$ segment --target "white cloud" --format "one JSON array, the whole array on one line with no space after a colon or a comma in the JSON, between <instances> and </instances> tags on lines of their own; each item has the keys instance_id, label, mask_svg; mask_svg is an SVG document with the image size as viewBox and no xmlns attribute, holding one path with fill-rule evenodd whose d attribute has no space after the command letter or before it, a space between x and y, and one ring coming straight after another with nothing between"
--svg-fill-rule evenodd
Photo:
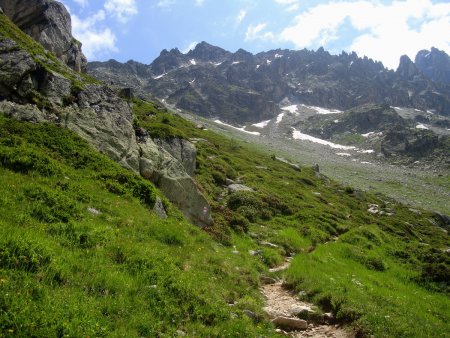
<instances>
[{"instance_id":1,"label":"white cloud","mask_svg":"<svg viewBox=\"0 0 450 338\"><path fill-rule=\"evenodd\" d=\"M72 14L73 35L82 42L82 50L88 59L93 59L97 58L101 55L110 52L114 52L118 51L116 44L116 38L113 32L108 28L98 29L95 27L97 23L104 20L106 16L105 11L101 10L95 14L83 20Z\"/></svg>"},{"instance_id":2,"label":"white cloud","mask_svg":"<svg viewBox=\"0 0 450 338\"><path fill-rule=\"evenodd\" d=\"M271 32L264 32L265 29L267 25L267 23L261 23L259 24L253 25L249 25L246 32L245 36L245 40L247 41L260 39L261 40L273 40L275 35Z\"/></svg>"},{"instance_id":3,"label":"white cloud","mask_svg":"<svg viewBox=\"0 0 450 338\"><path fill-rule=\"evenodd\" d=\"M159 0L157 4L158 7L163 8L167 8L173 5L174 3L175 5L175 0Z\"/></svg>"},{"instance_id":4,"label":"white cloud","mask_svg":"<svg viewBox=\"0 0 450 338\"><path fill-rule=\"evenodd\" d=\"M240 25L240 24L244 19L246 17L247 13L245 10L240 10L240 11L237 17L236 18L236 24L239 25Z\"/></svg>"},{"instance_id":5,"label":"white cloud","mask_svg":"<svg viewBox=\"0 0 450 338\"><path fill-rule=\"evenodd\" d=\"M418 50L434 46L450 53L450 3L433 4L431 0L414 0L394 1L389 4L383 4L378 1L362 0L354 2L347 1L335 3L331 2L313 7L297 16L293 25L284 29L280 35L281 40L293 42L297 48L321 46L340 38L340 29L344 23L349 22L360 34L349 45L347 49L356 51L359 55L364 55L381 61L389 68L397 68L400 55L406 54L413 59ZM286 3L291 0L274 0L280 3ZM415 20L415 26L411 28L410 21Z\"/></svg>"},{"instance_id":6,"label":"white cloud","mask_svg":"<svg viewBox=\"0 0 450 338\"><path fill-rule=\"evenodd\" d=\"M79 5L79 6L84 8L87 4L88 2L88 0L75 0L73 1Z\"/></svg>"},{"instance_id":7,"label":"white cloud","mask_svg":"<svg viewBox=\"0 0 450 338\"><path fill-rule=\"evenodd\" d=\"M198 6L202 6L205 1L206 0L195 0L195 5Z\"/></svg>"},{"instance_id":8,"label":"white cloud","mask_svg":"<svg viewBox=\"0 0 450 338\"><path fill-rule=\"evenodd\" d=\"M136 4L135 0L107 0L104 5L105 10L110 14L115 17L121 22L125 22L132 16L138 13Z\"/></svg>"},{"instance_id":9,"label":"white cloud","mask_svg":"<svg viewBox=\"0 0 450 338\"><path fill-rule=\"evenodd\" d=\"M299 0L275 0L275 2L283 5L291 5L297 2Z\"/></svg>"},{"instance_id":10,"label":"white cloud","mask_svg":"<svg viewBox=\"0 0 450 338\"><path fill-rule=\"evenodd\" d=\"M195 48L198 43L197 41L194 41L190 43L182 50L182 54L183 52L184 54Z\"/></svg>"}]
</instances>

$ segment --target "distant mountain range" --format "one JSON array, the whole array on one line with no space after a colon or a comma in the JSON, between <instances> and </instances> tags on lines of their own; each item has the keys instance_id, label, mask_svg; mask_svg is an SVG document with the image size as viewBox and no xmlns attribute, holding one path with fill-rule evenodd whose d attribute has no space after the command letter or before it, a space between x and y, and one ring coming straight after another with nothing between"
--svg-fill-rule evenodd
<instances>
[{"instance_id":1,"label":"distant mountain range","mask_svg":"<svg viewBox=\"0 0 450 338\"><path fill-rule=\"evenodd\" d=\"M304 49L298 51L277 49L254 55L242 49L232 53L202 41L192 50L184 54L177 49L165 50L149 65L131 61L120 63L114 60L88 63L88 72L96 77L115 85L134 88L138 95L145 95L157 98L177 108L210 118L218 118L229 123L240 124L248 122L257 122L275 117L281 112L280 107L292 104L303 104L341 110L347 110L363 104L385 104L393 106L414 108L446 116L450 116L450 57L444 52L434 48L429 51L423 50L418 53L414 62L406 55L401 57L399 66L396 71L386 69L382 64L366 57L358 57L356 53L332 55L322 48L312 51Z\"/></svg>"}]
</instances>

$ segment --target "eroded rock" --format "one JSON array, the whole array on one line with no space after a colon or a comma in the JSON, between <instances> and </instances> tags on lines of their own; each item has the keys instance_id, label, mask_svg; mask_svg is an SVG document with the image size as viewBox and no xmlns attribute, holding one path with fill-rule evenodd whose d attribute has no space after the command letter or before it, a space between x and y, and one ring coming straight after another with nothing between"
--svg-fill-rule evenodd
<instances>
[{"instance_id":1,"label":"eroded rock","mask_svg":"<svg viewBox=\"0 0 450 338\"><path fill-rule=\"evenodd\" d=\"M288 330L305 330L308 328L308 324L305 320L287 317L281 316L279 316L272 320L272 322L275 326Z\"/></svg>"},{"instance_id":2,"label":"eroded rock","mask_svg":"<svg viewBox=\"0 0 450 338\"><path fill-rule=\"evenodd\" d=\"M44 46L48 50L54 53L59 59L77 72L85 71L87 64L87 60L81 51L81 43L72 37L71 17L64 5L59 2L51 0L0 0L0 5L7 16L22 30Z\"/></svg>"}]
</instances>

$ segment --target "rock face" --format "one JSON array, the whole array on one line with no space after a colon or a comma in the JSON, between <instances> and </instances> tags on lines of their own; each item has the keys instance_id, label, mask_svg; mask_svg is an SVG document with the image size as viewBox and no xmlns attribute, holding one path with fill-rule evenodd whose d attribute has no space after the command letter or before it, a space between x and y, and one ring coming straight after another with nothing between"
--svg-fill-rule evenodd
<instances>
[{"instance_id":1,"label":"rock face","mask_svg":"<svg viewBox=\"0 0 450 338\"><path fill-rule=\"evenodd\" d=\"M141 175L155 183L164 193L169 200L179 207L185 216L196 224L202 226L207 226L212 224L212 220L210 214L210 209L208 203L204 197L199 191L194 180L186 172L181 162L164 149L155 144L150 138L146 142L140 145L141 156L139 166Z\"/></svg>"},{"instance_id":2,"label":"rock face","mask_svg":"<svg viewBox=\"0 0 450 338\"><path fill-rule=\"evenodd\" d=\"M332 55L321 48L316 51L302 50L273 50L255 55L241 49L234 53L227 52L221 48L202 42L194 49L183 55L178 49L165 50L149 65L139 64L139 72L128 63L122 64L111 61L88 64L88 72L97 77L106 81L112 81L120 86L135 85L143 92L153 95L169 104L202 116L218 118L224 121L236 124L268 120L281 113L280 107L295 103L341 110L346 110L365 104L373 104L415 108L426 111L431 110L442 115L450 115L450 88L444 77L439 77L440 71L445 68L450 59L444 52L439 53L433 48L425 63L419 55L417 65L406 56L401 57L400 66L396 72L384 68L383 64L365 57L360 59L356 53Z\"/></svg>"},{"instance_id":3,"label":"rock face","mask_svg":"<svg viewBox=\"0 0 450 338\"><path fill-rule=\"evenodd\" d=\"M450 56L445 53L445 52L433 47L432 47L430 51L426 50L419 51L415 59L415 63L417 67L422 73L435 82L439 82L443 84L450 85Z\"/></svg>"},{"instance_id":4,"label":"rock face","mask_svg":"<svg viewBox=\"0 0 450 338\"><path fill-rule=\"evenodd\" d=\"M44 46L48 50L54 53L59 59L77 72L81 72L85 71L87 63L86 58L81 51L81 43L73 38L71 31L71 18L65 7L61 3L51 0L0 0L0 6L8 17L22 30Z\"/></svg>"},{"instance_id":5,"label":"rock face","mask_svg":"<svg viewBox=\"0 0 450 338\"><path fill-rule=\"evenodd\" d=\"M197 151L194 145L190 142L186 140L179 138L172 138L168 139L155 139L154 142L162 148L164 149L181 163L186 171L190 176L194 176L196 165L196 159Z\"/></svg>"},{"instance_id":6,"label":"rock face","mask_svg":"<svg viewBox=\"0 0 450 338\"><path fill-rule=\"evenodd\" d=\"M3 114L21 120L33 122L51 122L74 131L89 142L92 146L127 168L153 181L174 204L179 207L186 217L195 224L203 226L212 224L209 205L191 176L195 171L196 148L188 141L177 139L169 141L158 141L159 146L149 138L145 130L133 127L133 117L130 105L106 86L97 84L85 84L81 87L74 88L73 82L57 72L49 70L11 39L5 38L0 40L0 101L0 110ZM39 107L33 104L37 99L42 101ZM156 210L163 215L160 205ZM41 59L45 59L45 55L40 55ZM76 73L71 76L76 79Z\"/></svg>"}]
</instances>

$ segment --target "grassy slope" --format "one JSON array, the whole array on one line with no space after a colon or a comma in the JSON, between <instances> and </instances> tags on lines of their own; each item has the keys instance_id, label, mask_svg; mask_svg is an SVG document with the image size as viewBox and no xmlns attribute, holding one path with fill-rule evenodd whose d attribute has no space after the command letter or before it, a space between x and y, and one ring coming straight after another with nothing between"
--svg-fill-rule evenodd
<instances>
[{"instance_id":1,"label":"grassy slope","mask_svg":"<svg viewBox=\"0 0 450 338\"><path fill-rule=\"evenodd\" d=\"M317 178L309 167L300 171L272 159L272 155L261 153L251 145L242 144L209 131L199 130L179 117L160 110L154 105L135 102L134 109L138 123L151 131L157 136L170 137L171 133L201 140L197 144L199 157L198 161L197 178L209 199L215 212L216 227L210 230L219 240L231 242L245 256L248 250L261 250L260 259L269 266L279 264L286 253L298 253L286 276L289 283L298 291L307 291L304 297L335 311L339 319L350 322L363 333L372 333L378 336L424 336L444 337L449 330L449 256L443 251L449 246L448 233L435 225L433 215L425 211L413 212L406 206L342 186L324 177ZM223 193L226 178L238 180L255 189L256 193L227 195ZM379 204L379 209L394 215L372 215L367 211L369 203ZM269 248L259 243L265 240L278 244L279 248ZM247 232L249 236L229 233L231 227L237 232ZM158 134L160 125L164 125L165 134Z\"/></svg>"},{"instance_id":2,"label":"grassy slope","mask_svg":"<svg viewBox=\"0 0 450 338\"><path fill-rule=\"evenodd\" d=\"M194 336L254 336L264 328L264 324L253 324L241 311L243 307L230 308L226 303L246 299L257 299L245 307L259 308L257 293L257 274L262 266L230 253L232 248L226 248L211 240L208 235L185 221L180 214L167 203L170 217L166 220L159 219L150 209L158 192L151 184L121 168L115 163L92 150L86 143L70 132L51 125L34 125L0 118L0 281L0 336L155 336L157 332L163 336L172 336L178 328ZM92 214L87 208L95 208L100 214Z\"/></svg>"},{"instance_id":3,"label":"grassy slope","mask_svg":"<svg viewBox=\"0 0 450 338\"><path fill-rule=\"evenodd\" d=\"M418 216L403 206L345 188L325 178L317 178L311 169L296 170L251 146L196 128L182 119L158 108L153 104L135 101L136 123L148 129L153 136L199 138L197 180L212 206L216 224L205 233L189 224L166 201L170 218L161 221L150 209L158 192L153 186L97 153L71 132L48 125L33 125L0 118L0 334L4 336L173 336L179 328L192 336L211 336L250 337L270 334L269 326L263 322L253 322L242 313L246 308L261 314L261 298L258 291L258 277L267 267L279 264L287 253L299 253L286 276L294 289L307 291L306 297L335 310L340 318L351 321L365 333L371 332L378 336L443 336L449 331L448 256L441 251L449 246L448 235L434 225L432 215L423 211ZM16 40L49 70L56 71L72 79L74 89L81 88L85 80L75 75L0 15L2 35ZM224 194L224 185L227 178L241 181L255 189L255 193ZM367 203L375 203L394 212L393 216L372 215L367 212ZM278 244L277 248L264 246L264 239ZM259 256L249 255L248 250L259 250ZM100 214L92 214L88 208L99 210Z\"/></svg>"}]
</instances>

